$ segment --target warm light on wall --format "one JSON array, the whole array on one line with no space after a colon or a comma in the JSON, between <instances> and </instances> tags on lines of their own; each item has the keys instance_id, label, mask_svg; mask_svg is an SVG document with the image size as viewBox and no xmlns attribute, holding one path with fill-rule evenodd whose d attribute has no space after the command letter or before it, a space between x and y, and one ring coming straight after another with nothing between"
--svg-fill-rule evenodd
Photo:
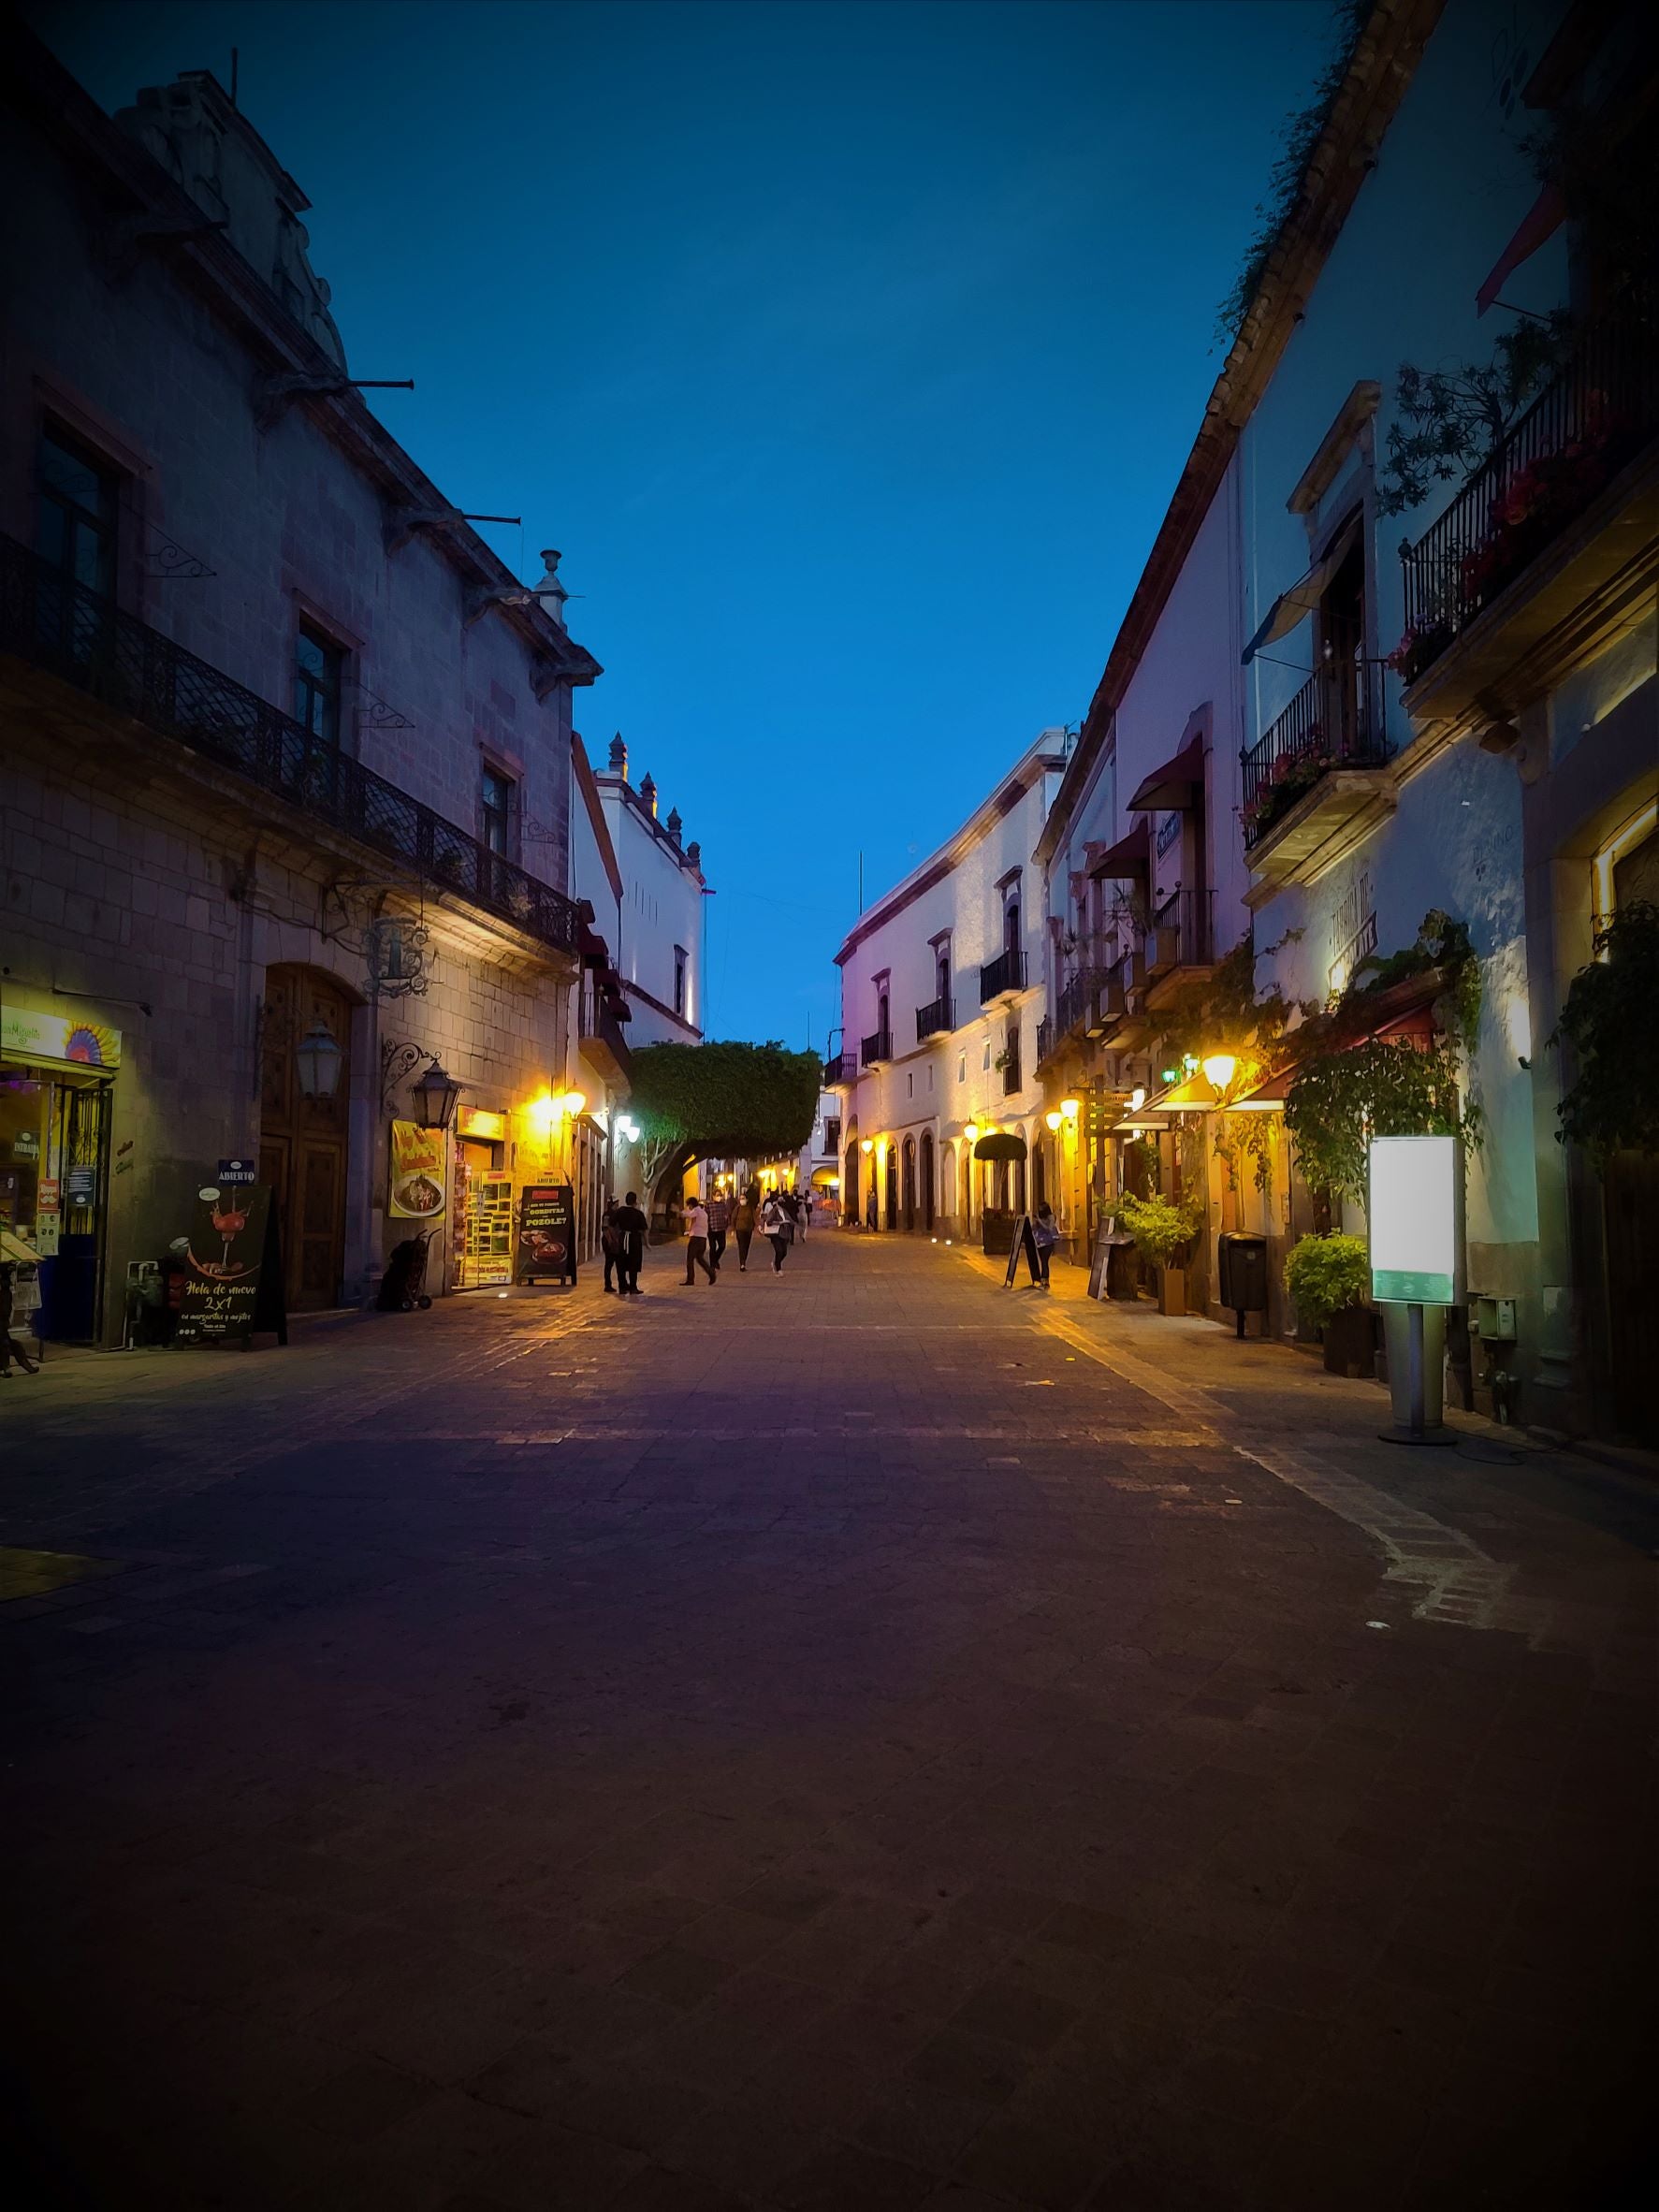
<instances>
[{"instance_id":1,"label":"warm light on wall","mask_svg":"<svg viewBox=\"0 0 1659 2212\"><path fill-rule=\"evenodd\" d=\"M532 1126L545 1136L548 1133L559 1113L559 1105L549 1093L545 1093L529 1103L525 1111Z\"/></svg>"},{"instance_id":2,"label":"warm light on wall","mask_svg":"<svg viewBox=\"0 0 1659 2212\"><path fill-rule=\"evenodd\" d=\"M1226 1053L1207 1055L1202 1061L1202 1071L1206 1080L1219 1093L1224 1092L1231 1082L1236 1071L1238 1063L1235 1055Z\"/></svg>"},{"instance_id":3,"label":"warm light on wall","mask_svg":"<svg viewBox=\"0 0 1659 2212\"><path fill-rule=\"evenodd\" d=\"M578 1116L584 1112L587 1102L585 1094L579 1090L573 1090L563 1096L562 1104L567 1113L574 1117Z\"/></svg>"}]
</instances>

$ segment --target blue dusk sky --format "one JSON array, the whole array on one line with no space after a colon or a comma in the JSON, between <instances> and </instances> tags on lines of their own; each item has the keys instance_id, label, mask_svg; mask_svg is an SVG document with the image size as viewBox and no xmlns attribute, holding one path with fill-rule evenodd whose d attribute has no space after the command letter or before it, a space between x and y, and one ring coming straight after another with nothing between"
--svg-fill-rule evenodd
<instances>
[{"instance_id":1,"label":"blue dusk sky","mask_svg":"<svg viewBox=\"0 0 1659 2212\"><path fill-rule=\"evenodd\" d=\"M860 851L868 899L949 834L1041 727L1082 718L1215 374L1215 321L1254 224L1285 114L1302 104L1333 37L1328 0L932 0L566 5L560 0L121 0L116 6L44 0L30 12L55 52L108 109L190 66L227 75L239 48L240 105L314 203L307 223L355 374L416 378L416 392L371 395L386 423L458 505L525 517L488 534L509 564L538 575L537 547L560 546L571 628L607 671L576 703L577 725L599 761L616 729L703 846L709 882L706 1018L713 1034L822 1045L839 1011L833 952L857 912Z\"/></svg>"}]
</instances>

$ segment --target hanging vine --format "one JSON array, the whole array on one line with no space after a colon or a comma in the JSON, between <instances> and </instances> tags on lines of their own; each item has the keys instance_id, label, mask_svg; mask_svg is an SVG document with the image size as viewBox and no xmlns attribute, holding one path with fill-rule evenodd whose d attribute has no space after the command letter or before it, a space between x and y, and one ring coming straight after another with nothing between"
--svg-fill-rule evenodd
<instances>
[{"instance_id":1,"label":"hanging vine","mask_svg":"<svg viewBox=\"0 0 1659 2212\"><path fill-rule=\"evenodd\" d=\"M1605 1171L1614 1152L1626 1148L1659 1153L1659 1031L1654 1019L1659 1004L1659 905L1633 900L1594 936L1595 958L1574 977L1551 1044L1565 1039L1575 1051L1578 1073L1558 1105L1558 1141L1583 1146L1599 1171Z\"/></svg>"}]
</instances>

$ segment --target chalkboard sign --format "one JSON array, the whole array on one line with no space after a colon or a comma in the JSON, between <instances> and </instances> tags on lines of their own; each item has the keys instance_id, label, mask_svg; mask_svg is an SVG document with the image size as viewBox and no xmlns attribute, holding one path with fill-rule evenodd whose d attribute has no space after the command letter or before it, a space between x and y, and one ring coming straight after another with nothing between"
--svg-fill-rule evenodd
<instances>
[{"instance_id":1,"label":"chalkboard sign","mask_svg":"<svg viewBox=\"0 0 1659 2212\"><path fill-rule=\"evenodd\" d=\"M265 1185L206 1186L198 1194L196 1217L190 1232L175 1341L180 1344L219 1342L239 1337L245 1346L256 1330L274 1329L282 1344L287 1341L279 1234L271 1190Z\"/></svg>"},{"instance_id":2,"label":"chalkboard sign","mask_svg":"<svg viewBox=\"0 0 1659 2212\"><path fill-rule=\"evenodd\" d=\"M1110 1250L1114 1240L1112 1225L1108 1222L1098 1229L1092 1255L1087 1289L1088 1298L1099 1301L1105 1294L1106 1273Z\"/></svg>"},{"instance_id":3,"label":"chalkboard sign","mask_svg":"<svg viewBox=\"0 0 1659 2212\"><path fill-rule=\"evenodd\" d=\"M548 1278L576 1280L574 1191L568 1183L526 1186L520 1204L517 1273L521 1282Z\"/></svg>"},{"instance_id":4,"label":"chalkboard sign","mask_svg":"<svg viewBox=\"0 0 1659 2212\"><path fill-rule=\"evenodd\" d=\"M1024 1213L1014 1218L1004 1287L1012 1287L1022 1253L1027 1258L1032 1281L1037 1282L1041 1273L1034 1236L1029 1216Z\"/></svg>"}]
</instances>

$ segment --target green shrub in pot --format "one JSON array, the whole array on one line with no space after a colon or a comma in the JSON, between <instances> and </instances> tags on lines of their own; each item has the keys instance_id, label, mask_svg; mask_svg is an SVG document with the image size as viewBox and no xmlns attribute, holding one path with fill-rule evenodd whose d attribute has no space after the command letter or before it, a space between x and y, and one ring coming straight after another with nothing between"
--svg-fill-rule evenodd
<instances>
[{"instance_id":1,"label":"green shrub in pot","mask_svg":"<svg viewBox=\"0 0 1659 2212\"><path fill-rule=\"evenodd\" d=\"M1370 1267L1366 1244L1361 1238L1339 1233L1303 1236L1288 1255L1285 1264L1285 1282L1302 1321L1310 1328L1323 1328L1338 1312L1365 1304L1370 1291Z\"/></svg>"},{"instance_id":2,"label":"green shrub in pot","mask_svg":"<svg viewBox=\"0 0 1659 2212\"><path fill-rule=\"evenodd\" d=\"M1126 1194L1119 1199L1115 1211L1122 1227L1129 1233L1143 1259L1163 1267L1184 1265L1203 1221L1198 1206L1189 1203L1176 1204L1157 1195L1143 1200Z\"/></svg>"}]
</instances>

